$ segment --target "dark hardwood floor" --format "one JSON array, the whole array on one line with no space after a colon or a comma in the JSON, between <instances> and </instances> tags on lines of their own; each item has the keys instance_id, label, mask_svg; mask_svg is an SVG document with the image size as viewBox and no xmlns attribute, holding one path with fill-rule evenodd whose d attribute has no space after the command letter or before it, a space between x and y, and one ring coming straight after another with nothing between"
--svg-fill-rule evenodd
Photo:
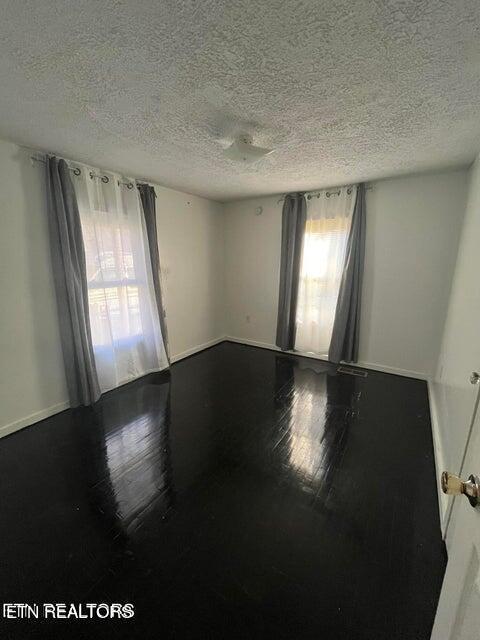
<instances>
[{"instance_id":1,"label":"dark hardwood floor","mask_svg":"<svg viewBox=\"0 0 480 640\"><path fill-rule=\"evenodd\" d=\"M446 561L440 534L426 383L371 371L365 379L337 373L334 365L226 342L172 366L171 373L152 375L106 395L94 409L66 411L0 441L0 602L27 603L134 603L136 616L131 620L1 621L1 638L171 638L428 640Z\"/></svg>"}]
</instances>

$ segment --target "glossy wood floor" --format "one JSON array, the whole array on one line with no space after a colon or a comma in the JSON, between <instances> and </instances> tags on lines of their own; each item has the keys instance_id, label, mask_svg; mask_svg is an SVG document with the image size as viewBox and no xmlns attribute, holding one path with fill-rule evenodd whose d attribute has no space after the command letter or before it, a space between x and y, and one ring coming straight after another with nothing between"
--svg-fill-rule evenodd
<instances>
[{"instance_id":1,"label":"glossy wood floor","mask_svg":"<svg viewBox=\"0 0 480 640\"><path fill-rule=\"evenodd\" d=\"M0 602L134 603L136 615L132 621L2 622L1 638L163 638L408 640L428 640L445 565L445 553L440 537L427 394L424 382L372 372L365 379L337 373L334 365L226 342L174 365L170 372L148 377L106 395L95 409L68 411L0 440Z\"/></svg>"}]
</instances>

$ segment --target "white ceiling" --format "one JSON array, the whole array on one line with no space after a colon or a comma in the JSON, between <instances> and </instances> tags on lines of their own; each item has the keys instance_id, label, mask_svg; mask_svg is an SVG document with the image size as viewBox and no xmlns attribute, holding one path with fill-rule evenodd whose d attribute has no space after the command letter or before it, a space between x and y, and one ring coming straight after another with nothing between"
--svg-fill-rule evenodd
<instances>
[{"instance_id":1,"label":"white ceiling","mask_svg":"<svg viewBox=\"0 0 480 640\"><path fill-rule=\"evenodd\" d=\"M176 0L74 0L3 0L0 24L0 137L219 200L314 188L463 164L471 161L480 147L480 2L476 0ZM239 132L251 132L257 144L277 150L258 164L246 167L224 158L221 152Z\"/></svg>"}]
</instances>

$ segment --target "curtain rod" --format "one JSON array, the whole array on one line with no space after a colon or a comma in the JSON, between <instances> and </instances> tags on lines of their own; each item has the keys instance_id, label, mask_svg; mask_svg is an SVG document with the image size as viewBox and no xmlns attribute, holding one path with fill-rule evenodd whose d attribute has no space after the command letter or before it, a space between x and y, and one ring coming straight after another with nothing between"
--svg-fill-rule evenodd
<instances>
[{"instance_id":1,"label":"curtain rod","mask_svg":"<svg viewBox=\"0 0 480 640\"><path fill-rule=\"evenodd\" d=\"M97 179L101 180L105 184L110 182L110 178L108 176L100 174L95 174L92 170L89 173L91 179ZM118 179L118 186L124 186L130 190L134 187L134 182L123 182ZM46 163L46 159L38 156L31 155L30 157L32 161L40 162L44 164ZM72 167L68 164L70 170L77 176L81 175L81 169L78 167Z\"/></svg>"},{"instance_id":2,"label":"curtain rod","mask_svg":"<svg viewBox=\"0 0 480 640\"><path fill-rule=\"evenodd\" d=\"M44 164L46 164L46 159L41 157L33 156L33 155L29 158L33 161L40 162ZM78 167L71 167L69 166L70 171L71 171L77 176L81 175L81 169Z\"/></svg>"},{"instance_id":3,"label":"curtain rod","mask_svg":"<svg viewBox=\"0 0 480 640\"><path fill-rule=\"evenodd\" d=\"M326 190L326 197L329 198L332 196L340 195L342 188L350 188L354 185L347 185L340 187L330 188ZM306 192L298 192L304 194L307 198L309 200L315 197L318 198L320 197L321 193L325 191L323 188L322 190ZM288 194L284 194L277 200L277 204L281 203L285 198ZM366 185L365 190L373 190L373 186L369 185Z\"/></svg>"}]
</instances>

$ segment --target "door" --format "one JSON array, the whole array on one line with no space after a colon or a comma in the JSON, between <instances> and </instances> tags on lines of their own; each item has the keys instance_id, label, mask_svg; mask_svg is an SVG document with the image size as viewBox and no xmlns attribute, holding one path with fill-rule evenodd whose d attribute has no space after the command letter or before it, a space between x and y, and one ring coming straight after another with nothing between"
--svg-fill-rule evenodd
<instances>
[{"instance_id":1,"label":"door","mask_svg":"<svg viewBox=\"0 0 480 640\"><path fill-rule=\"evenodd\" d=\"M462 472L465 480L472 474L471 479L465 484L455 477L443 477L442 488L453 496L454 501L452 515L449 526L449 557L433 629L431 640L479 640L480 636L480 479L473 476L480 476L480 411L477 410L467 445L467 450ZM478 502L476 507L471 506Z\"/></svg>"},{"instance_id":2,"label":"door","mask_svg":"<svg viewBox=\"0 0 480 640\"><path fill-rule=\"evenodd\" d=\"M437 375L432 387L432 406L437 416L438 426L437 458L443 469L459 474L467 437L471 425L478 388L475 385L475 379L470 380L471 371L480 371L480 340L478 340L478 318L480 314L480 288L478 284L478 248L480 240L480 162L476 162L471 171L469 193L446 321ZM442 510L442 530L444 530L449 516L450 505L444 503ZM447 548L450 549L450 533L446 539Z\"/></svg>"}]
</instances>

